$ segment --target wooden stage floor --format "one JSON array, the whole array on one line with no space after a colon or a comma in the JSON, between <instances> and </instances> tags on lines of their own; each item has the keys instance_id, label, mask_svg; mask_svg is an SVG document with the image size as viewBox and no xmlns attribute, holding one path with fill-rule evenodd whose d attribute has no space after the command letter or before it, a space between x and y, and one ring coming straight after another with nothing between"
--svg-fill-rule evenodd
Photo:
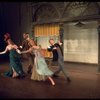
<instances>
[{"instance_id":1,"label":"wooden stage floor","mask_svg":"<svg viewBox=\"0 0 100 100\"><path fill-rule=\"evenodd\" d=\"M100 98L100 76L98 72L97 74L97 66L95 65L76 64L72 63L65 63L65 69L68 74L69 75L71 79L71 83L67 83L62 73L59 74L60 77L54 79L56 83L55 87L54 85L53 87L50 82L48 80L44 82L37 82L30 79L30 75L28 73L27 76L25 78L21 79L15 79L2 76L1 73L8 71L9 67L9 62L7 61L5 62L1 62L0 65L0 98L7 98L12 99L10 98L17 99L32 99L36 98L47 99L51 98L56 99L67 98L65 99L72 98L82 98L95 99ZM23 61L23 67L25 72L26 72L28 63L26 62L28 61Z\"/></svg>"}]
</instances>

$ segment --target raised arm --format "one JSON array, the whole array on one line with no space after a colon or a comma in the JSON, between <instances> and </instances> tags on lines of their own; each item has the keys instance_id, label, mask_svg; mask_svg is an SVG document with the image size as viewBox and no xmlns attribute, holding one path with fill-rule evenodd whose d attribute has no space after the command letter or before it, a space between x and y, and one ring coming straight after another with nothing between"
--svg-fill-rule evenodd
<instances>
[{"instance_id":1,"label":"raised arm","mask_svg":"<svg viewBox=\"0 0 100 100\"><path fill-rule=\"evenodd\" d=\"M8 50L7 46L6 49L2 52L0 52L0 54L5 54Z\"/></svg>"},{"instance_id":2,"label":"raised arm","mask_svg":"<svg viewBox=\"0 0 100 100\"><path fill-rule=\"evenodd\" d=\"M63 43L60 41L58 41L58 45L59 43L60 47Z\"/></svg>"}]
</instances>

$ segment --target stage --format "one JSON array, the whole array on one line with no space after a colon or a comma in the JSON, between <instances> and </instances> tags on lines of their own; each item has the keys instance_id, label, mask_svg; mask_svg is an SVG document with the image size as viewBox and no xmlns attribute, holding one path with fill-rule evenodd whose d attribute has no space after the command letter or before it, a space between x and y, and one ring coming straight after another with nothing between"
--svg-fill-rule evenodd
<instances>
[{"instance_id":1,"label":"stage","mask_svg":"<svg viewBox=\"0 0 100 100\"><path fill-rule=\"evenodd\" d=\"M39 82L31 80L30 77L31 76L30 74L26 74L26 77L22 79L15 79L2 76L1 73L8 71L9 67L9 62L7 61L0 63L0 98L7 98L12 99L10 98L17 99L32 99L36 98L47 99L52 98L56 99L67 98L65 99L72 98L86 98L93 99L100 98L100 76L97 72L97 67L96 65L92 65L69 63L65 63L65 67L66 71L70 77L71 81L70 83L66 82L64 77L62 73L62 71L59 75L59 77L55 78L54 79L56 83L56 85L54 86L52 86L49 80L48 80L44 82ZM27 70L27 66L28 64L26 60L22 62L25 73Z\"/></svg>"}]
</instances>

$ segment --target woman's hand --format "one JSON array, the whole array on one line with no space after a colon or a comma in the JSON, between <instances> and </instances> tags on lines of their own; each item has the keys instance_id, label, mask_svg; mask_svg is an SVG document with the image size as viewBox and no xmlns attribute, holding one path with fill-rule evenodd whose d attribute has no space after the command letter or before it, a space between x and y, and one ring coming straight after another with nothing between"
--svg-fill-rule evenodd
<instances>
[{"instance_id":1,"label":"woman's hand","mask_svg":"<svg viewBox=\"0 0 100 100\"><path fill-rule=\"evenodd\" d=\"M20 54L21 54L21 51L18 49L15 50Z\"/></svg>"}]
</instances>

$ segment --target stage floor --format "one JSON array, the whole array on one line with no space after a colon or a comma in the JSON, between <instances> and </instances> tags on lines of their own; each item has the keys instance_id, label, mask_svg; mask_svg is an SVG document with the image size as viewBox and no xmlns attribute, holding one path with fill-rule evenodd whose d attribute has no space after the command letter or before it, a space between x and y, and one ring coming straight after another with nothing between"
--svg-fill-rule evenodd
<instances>
[{"instance_id":1,"label":"stage floor","mask_svg":"<svg viewBox=\"0 0 100 100\"><path fill-rule=\"evenodd\" d=\"M40 98L44 99L43 98L47 99L52 98L56 99L59 98L67 98L65 99L72 98L86 98L93 99L100 98L100 76L98 72L97 71L97 66L95 65L78 64L72 63L65 63L65 69L68 74L69 75L71 79L71 83L67 83L65 80L64 75L63 77L62 71L59 75L60 77L54 79L56 83L55 87L54 85L53 87L50 82L48 80L44 82L40 82L34 81L30 79L30 74L26 74L28 75L24 78L22 79L15 79L2 76L1 73L8 71L9 67L9 62L7 61L5 62L1 62L0 65L0 98L10 98L19 99L17 98L24 99ZM27 65L28 65L27 61L23 61L23 66L25 73L27 70Z\"/></svg>"}]
</instances>

